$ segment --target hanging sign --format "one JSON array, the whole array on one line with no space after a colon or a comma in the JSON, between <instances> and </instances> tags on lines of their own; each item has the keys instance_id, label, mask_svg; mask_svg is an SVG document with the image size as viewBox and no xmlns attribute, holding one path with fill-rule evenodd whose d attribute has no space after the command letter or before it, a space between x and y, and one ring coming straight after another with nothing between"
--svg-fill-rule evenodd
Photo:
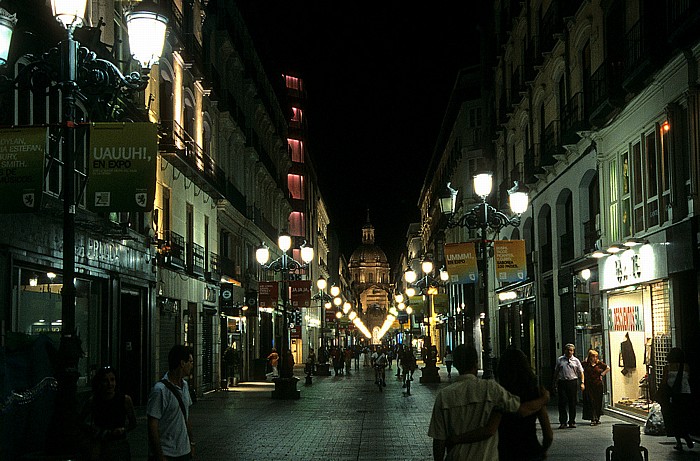
<instances>
[{"instance_id":1,"label":"hanging sign","mask_svg":"<svg viewBox=\"0 0 700 461\"><path fill-rule=\"evenodd\" d=\"M47 148L47 128L43 127L0 129L0 205L3 213L18 213L35 211L40 207L43 189L44 167Z\"/></svg>"},{"instance_id":2,"label":"hanging sign","mask_svg":"<svg viewBox=\"0 0 700 461\"><path fill-rule=\"evenodd\" d=\"M275 281L271 282L259 282L258 287L258 304L260 308L276 308L278 299L278 282Z\"/></svg>"},{"instance_id":3,"label":"hanging sign","mask_svg":"<svg viewBox=\"0 0 700 461\"><path fill-rule=\"evenodd\" d=\"M90 129L90 144L88 162L87 205L90 210L98 212L141 212L152 211L155 197L156 167L158 153L157 132L156 124L151 123L93 123Z\"/></svg>"},{"instance_id":4,"label":"hanging sign","mask_svg":"<svg viewBox=\"0 0 700 461\"><path fill-rule=\"evenodd\" d=\"M291 306L295 308L309 308L311 305L311 281L307 280L297 280L289 282L291 294L290 296L291 302Z\"/></svg>"},{"instance_id":5,"label":"hanging sign","mask_svg":"<svg viewBox=\"0 0 700 461\"><path fill-rule=\"evenodd\" d=\"M445 244L444 248L446 264L446 268L450 278L449 279L451 283L457 283L461 284L474 283L478 280L478 272L475 246L473 242L464 242L460 243L455 243Z\"/></svg>"},{"instance_id":6,"label":"hanging sign","mask_svg":"<svg viewBox=\"0 0 700 461\"><path fill-rule=\"evenodd\" d=\"M525 240L499 240L494 242L494 249L496 268L496 281L502 283L511 283L523 281L527 278L527 267L525 249Z\"/></svg>"},{"instance_id":7,"label":"hanging sign","mask_svg":"<svg viewBox=\"0 0 700 461\"><path fill-rule=\"evenodd\" d=\"M438 294L432 295L433 299L433 314L447 314L449 310L449 299L448 294L444 293L440 293Z\"/></svg>"}]
</instances>

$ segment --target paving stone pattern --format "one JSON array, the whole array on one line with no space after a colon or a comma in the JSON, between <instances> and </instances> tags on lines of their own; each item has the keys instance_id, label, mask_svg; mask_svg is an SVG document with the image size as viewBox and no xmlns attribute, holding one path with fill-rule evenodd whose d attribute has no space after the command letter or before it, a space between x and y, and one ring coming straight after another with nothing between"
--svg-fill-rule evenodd
<instances>
[{"instance_id":1,"label":"paving stone pattern","mask_svg":"<svg viewBox=\"0 0 700 461\"><path fill-rule=\"evenodd\" d=\"M305 386L301 367L294 370L300 380L301 400L275 400L271 399L272 383L243 383L236 387L207 394L192 407L192 418L197 448L197 461L222 460L298 460L318 461L432 460L432 440L426 434L435 395L439 389L449 384L444 367L440 371L442 382L438 384L419 384L420 371L416 372L410 396L406 396L393 370L387 370L387 385L381 393L375 384L372 369L361 366L359 370L344 376L314 377L312 386ZM624 422L607 415L601 418L602 425L590 427L583 420L576 429L554 429L555 439L547 460L605 460L605 449L612 444L612 424ZM649 460L700 460L700 448L682 453L675 452L673 438L646 436L642 434L642 446L649 449ZM134 461L146 461L147 455L145 408L138 408L138 427L129 436ZM548 409L553 426L558 427L556 401L551 401Z\"/></svg>"}]
</instances>

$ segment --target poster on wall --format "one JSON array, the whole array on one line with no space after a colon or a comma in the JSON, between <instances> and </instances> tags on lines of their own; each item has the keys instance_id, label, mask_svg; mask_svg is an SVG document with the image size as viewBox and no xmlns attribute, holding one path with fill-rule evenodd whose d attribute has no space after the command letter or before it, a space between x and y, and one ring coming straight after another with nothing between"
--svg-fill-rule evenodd
<instances>
[{"instance_id":1,"label":"poster on wall","mask_svg":"<svg viewBox=\"0 0 700 461\"><path fill-rule=\"evenodd\" d=\"M47 127L33 127L29 128L0 129L0 201L3 213L15 213L32 212L38 210L40 205L43 191L44 167L46 154L47 134Z\"/></svg>"},{"instance_id":2,"label":"poster on wall","mask_svg":"<svg viewBox=\"0 0 700 461\"><path fill-rule=\"evenodd\" d=\"M453 243L445 244L444 248L446 264L446 268L450 278L449 279L451 283L459 283L463 284L470 283L475 283L478 279L478 272L476 255L475 250L475 246L473 242L463 242L461 243Z\"/></svg>"},{"instance_id":3,"label":"poster on wall","mask_svg":"<svg viewBox=\"0 0 700 461\"><path fill-rule=\"evenodd\" d=\"M496 265L496 280L501 283L511 283L523 281L527 278L527 268L525 248L525 240L500 240L494 242L494 250Z\"/></svg>"}]
</instances>

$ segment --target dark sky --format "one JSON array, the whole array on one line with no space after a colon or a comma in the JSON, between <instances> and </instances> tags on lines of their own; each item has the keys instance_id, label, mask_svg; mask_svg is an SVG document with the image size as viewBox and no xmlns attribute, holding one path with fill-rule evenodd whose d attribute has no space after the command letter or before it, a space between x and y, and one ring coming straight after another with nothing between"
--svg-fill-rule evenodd
<instances>
[{"instance_id":1,"label":"dark sky","mask_svg":"<svg viewBox=\"0 0 700 461\"><path fill-rule=\"evenodd\" d=\"M433 1L418 8L403 2L382 0L345 2L329 0L288 2L259 0L246 0L239 3L258 51L270 73L286 68L301 72L309 100L305 115L309 128L308 149L318 173L321 190L340 239L342 252L348 257L361 242L361 229L366 220L367 208L375 229L376 243L385 250L392 265L404 244L409 222L419 222L417 201L455 79L460 68L478 61L478 46L475 22L480 15L473 1Z\"/></svg>"}]
</instances>

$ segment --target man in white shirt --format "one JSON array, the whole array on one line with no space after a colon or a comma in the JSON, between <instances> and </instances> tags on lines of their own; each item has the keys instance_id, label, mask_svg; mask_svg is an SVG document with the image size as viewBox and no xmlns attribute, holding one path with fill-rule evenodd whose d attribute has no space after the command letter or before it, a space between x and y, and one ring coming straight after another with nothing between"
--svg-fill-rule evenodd
<instances>
[{"instance_id":1,"label":"man in white shirt","mask_svg":"<svg viewBox=\"0 0 700 461\"><path fill-rule=\"evenodd\" d=\"M568 428L576 428L576 409L578 398L578 381L580 377L580 388L583 393L585 387L583 367L579 359L574 356L575 348L574 344L566 344L564 347L564 354L558 358L556 363L553 377L555 381L553 385L554 392L558 393L558 404L560 429L567 428L567 419L568 421Z\"/></svg>"},{"instance_id":2,"label":"man in white shirt","mask_svg":"<svg viewBox=\"0 0 700 461\"><path fill-rule=\"evenodd\" d=\"M477 378L478 356L475 347L462 344L456 347L453 353L454 365L460 374L453 383L438 392L433 409L428 434L433 440L433 455L435 461L450 460L491 460L498 459L498 425L490 424L492 413L496 412L509 413L516 412L524 416L534 413L547 403L549 395L545 390L540 398L521 404L519 397L512 395L495 381Z\"/></svg>"}]
</instances>

